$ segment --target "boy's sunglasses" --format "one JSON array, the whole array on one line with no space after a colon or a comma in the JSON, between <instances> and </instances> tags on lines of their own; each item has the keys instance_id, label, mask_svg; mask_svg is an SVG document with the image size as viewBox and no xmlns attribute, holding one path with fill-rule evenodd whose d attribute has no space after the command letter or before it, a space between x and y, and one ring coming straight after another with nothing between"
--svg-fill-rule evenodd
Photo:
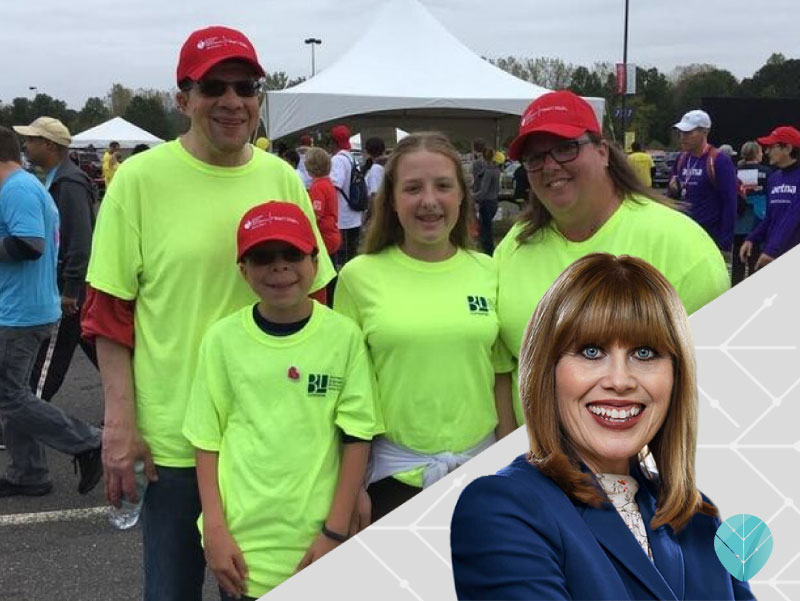
<instances>
[{"instance_id":1,"label":"boy's sunglasses","mask_svg":"<svg viewBox=\"0 0 800 601\"><path fill-rule=\"evenodd\" d=\"M262 82L258 79L250 79L231 81L227 81L216 79L201 79L195 83L198 89L203 96L211 98L215 98L223 96L226 92L228 87L232 87L237 96L247 98L256 96L262 91Z\"/></svg>"},{"instance_id":2,"label":"boy's sunglasses","mask_svg":"<svg viewBox=\"0 0 800 601\"><path fill-rule=\"evenodd\" d=\"M308 255L298 248L292 246L281 249L273 250L256 248L249 251L244 255L244 260L254 265L261 266L269 265L280 259L289 263L298 263L304 260Z\"/></svg>"}]
</instances>

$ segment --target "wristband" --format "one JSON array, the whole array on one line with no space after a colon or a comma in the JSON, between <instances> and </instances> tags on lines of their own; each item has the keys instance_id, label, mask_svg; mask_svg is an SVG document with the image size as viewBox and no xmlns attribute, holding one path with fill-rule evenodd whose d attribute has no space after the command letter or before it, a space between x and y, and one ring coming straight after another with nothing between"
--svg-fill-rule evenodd
<instances>
[{"instance_id":1,"label":"wristband","mask_svg":"<svg viewBox=\"0 0 800 601\"><path fill-rule=\"evenodd\" d=\"M344 542L348 539L348 535L343 535L332 531L327 528L326 524L323 524L321 531L325 536L337 542Z\"/></svg>"}]
</instances>

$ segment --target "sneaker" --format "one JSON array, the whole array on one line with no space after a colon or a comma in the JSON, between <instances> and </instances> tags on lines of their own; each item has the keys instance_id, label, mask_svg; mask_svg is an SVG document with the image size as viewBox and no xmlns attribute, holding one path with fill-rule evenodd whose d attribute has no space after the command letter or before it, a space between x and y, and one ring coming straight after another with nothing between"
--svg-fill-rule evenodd
<instances>
[{"instance_id":1,"label":"sneaker","mask_svg":"<svg viewBox=\"0 0 800 601\"><path fill-rule=\"evenodd\" d=\"M52 492L53 486L51 482L46 482L38 484L16 484L11 482L5 478L0 478L0 497L23 496L42 496Z\"/></svg>"},{"instance_id":2,"label":"sneaker","mask_svg":"<svg viewBox=\"0 0 800 601\"><path fill-rule=\"evenodd\" d=\"M78 493L84 495L93 490L102 477L103 471L101 447L97 447L80 453L75 455L73 461L74 469L76 474L80 471L80 478L78 486Z\"/></svg>"}]
</instances>

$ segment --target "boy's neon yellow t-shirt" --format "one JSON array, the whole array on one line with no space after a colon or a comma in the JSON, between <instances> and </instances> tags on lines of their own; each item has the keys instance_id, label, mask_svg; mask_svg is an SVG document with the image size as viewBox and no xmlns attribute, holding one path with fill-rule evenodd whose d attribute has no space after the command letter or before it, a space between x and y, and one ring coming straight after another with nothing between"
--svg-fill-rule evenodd
<instances>
[{"instance_id":1,"label":"boy's neon yellow t-shirt","mask_svg":"<svg viewBox=\"0 0 800 601\"><path fill-rule=\"evenodd\" d=\"M176 139L129 158L114 179L102 203L94 235L87 280L96 289L125 300L135 300L133 370L138 425L157 465L176 467L194 466L194 450L180 431L194 373L199 342L209 326L222 317L258 300L241 276L236 263L236 233L240 219L247 210L260 203L275 200L295 202L310 219L320 250L317 275L312 289L322 288L335 273L318 231L311 203L297 174L285 161L256 149L246 165L229 168L211 166L192 157Z\"/></svg>"},{"instance_id":2,"label":"boy's neon yellow t-shirt","mask_svg":"<svg viewBox=\"0 0 800 601\"><path fill-rule=\"evenodd\" d=\"M219 453L218 481L227 527L242 551L248 568L247 596L259 597L291 576L327 518L338 481L341 451L340 432L368 441L381 430L375 410L371 369L361 334L352 321L315 302L311 319L301 331L284 337L266 335L254 322L250 305L211 326L200 347L197 372L182 431L196 448Z\"/></svg>"},{"instance_id":3,"label":"boy's neon yellow t-shirt","mask_svg":"<svg viewBox=\"0 0 800 601\"><path fill-rule=\"evenodd\" d=\"M514 359L505 365L504 371L513 371L514 407L518 425L524 422L518 395L516 363L526 327L540 299L562 271L576 260L588 254L596 252L635 256L643 259L658 269L675 288L687 312L691 314L730 288L730 281L724 260L715 243L700 226L684 214L644 197L627 198L607 222L590 238L581 242L568 241L553 225L545 227L521 245L515 239L523 226L516 223L496 248L494 256L499 274L498 309L501 339Z\"/></svg>"},{"instance_id":4,"label":"boy's neon yellow t-shirt","mask_svg":"<svg viewBox=\"0 0 800 601\"><path fill-rule=\"evenodd\" d=\"M334 297L334 308L355 320L362 329L376 374L379 407L388 439L421 453L462 452L477 444L493 430L497 423L494 393L493 347L498 336L498 322L495 310L497 283L496 271L490 257L479 253L459 249L452 258L439 262L425 262L411 258L395 246L378 253L358 256L347 264L340 273ZM421 487L420 472L403 481Z\"/></svg>"}]
</instances>

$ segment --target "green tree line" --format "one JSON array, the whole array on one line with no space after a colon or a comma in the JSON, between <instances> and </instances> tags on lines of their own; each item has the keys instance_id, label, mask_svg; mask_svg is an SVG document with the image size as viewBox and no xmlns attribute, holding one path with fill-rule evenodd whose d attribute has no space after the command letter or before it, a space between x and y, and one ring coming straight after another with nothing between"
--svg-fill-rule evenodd
<instances>
[{"instance_id":1,"label":"green tree line","mask_svg":"<svg viewBox=\"0 0 800 601\"><path fill-rule=\"evenodd\" d=\"M636 68L636 94L626 97L626 107L634 109L626 127L636 133L636 139L652 146L666 146L670 144L673 124L688 110L700 107L702 97L767 97L800 98L800 59L787 59L783 54L775 53L750 77L740 81L730 72L709 64L695 64L678 67L668 75L655 68ZM615 65L608 62L599 62L590 67L569 64L560 59L547 57L527 58L510 56L504 58L488 59L491 63L523 80L551 89L569 89L582 96L603 97L606 101L606 130L614 132L618 138L619 121L614 116L621 103L621 96L617 94Z\"/></svg>"},{"instance_id":2,"label":"green tree line","mask_svg":"<svg viewBox=\"0 0 800 601\"><path fill-rule=\"evenodd\" d=\"M0 102L0 124L7 127L29 123L41 116L50 116L60 119L74 135L118 116L163 139L172 139L187 129L189 120L180 112L175 102L175 94L178 90L166 91L150 89L132 89L116 82L104 97L89 97L80 111L68 108L66 102L44 93L37 93L33 99L18 97L7 103ZM283 71L267 74L265 81L266 89L282 89L301 83L305 78L290 79Z\"/></svg>"}]
</instances>

